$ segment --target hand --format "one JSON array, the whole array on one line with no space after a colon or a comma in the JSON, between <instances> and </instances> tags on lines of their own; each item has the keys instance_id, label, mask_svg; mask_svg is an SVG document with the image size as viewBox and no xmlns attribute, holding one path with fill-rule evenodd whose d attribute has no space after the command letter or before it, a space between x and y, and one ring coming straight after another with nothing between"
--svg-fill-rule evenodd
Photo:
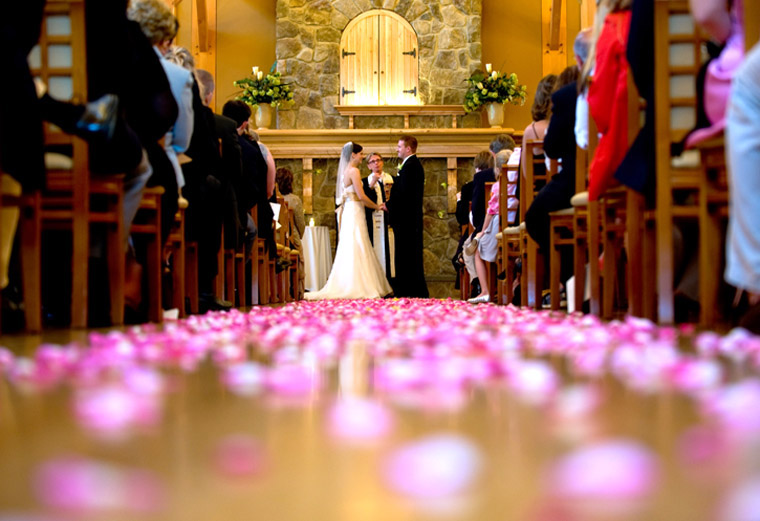
<instances>
[{"instance_id":1,"label":"hand","mask_svg":"<svg viewBox=\"0 0 760 521\"><path fill-rule=\"evenodd\" d=\"M383 204L379 205L378 209L386 212L388 211L387 207L385 203L381 203Z\"/></svg>"},{"instance_id":2,"label":"hand","mask_svg":"<svg viewBox=\"0 0 760 521\"><path fill-rule=\"evenodd\" d=\"M456 200L459 201L461 200L461 192L457 192L456 196Z\"/></svg>"},{"instance_id":3,"label":"hand","mask_svg":"<svg viewBox=\"0 0 760 521\"><path fill-rule=\"evenodd\" d=\"M478 239L480 239L484 234L484 232L482 231L477 234L476 234L475 238Z\"/></svg>"}]
</instances>

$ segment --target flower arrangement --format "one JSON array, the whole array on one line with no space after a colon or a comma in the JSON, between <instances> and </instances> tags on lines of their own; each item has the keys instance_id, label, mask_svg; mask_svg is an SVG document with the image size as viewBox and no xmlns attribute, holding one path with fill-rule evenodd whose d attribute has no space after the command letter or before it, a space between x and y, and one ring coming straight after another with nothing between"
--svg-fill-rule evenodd
<instances>
[{"instance_id":1,"label":"flower arrangement","mask_svg":"<svg viewBox=\"0 0 760 521\"><path fill-rule=\"evenodd\" d=\"M275 64L273 64L270 70L266 75L257 67L252 67L252 76L235 81L234 85L242 89L242 92L234 99L242 101L251 106L268 103L275 107L290 107L293 103L293 93L290 85L282 82L281 76L280 72L275 71Z\"/></svg>"},{"instance_id":2,"label":"flower arrangement","mask_svg":"<svg viewBox=\"0 0 760 521\"><path fill-rule=\"evenodd\" d=\"M488 103L510 103L516 105L521 105L525 102L527 89L526 85L519 85L516 73L508 74L490 70L492 65L486 64L486 72L477 69L466 81L470 85L465 95L464 109L468 112L474 111Z\"/></svg>"}]
</instances>

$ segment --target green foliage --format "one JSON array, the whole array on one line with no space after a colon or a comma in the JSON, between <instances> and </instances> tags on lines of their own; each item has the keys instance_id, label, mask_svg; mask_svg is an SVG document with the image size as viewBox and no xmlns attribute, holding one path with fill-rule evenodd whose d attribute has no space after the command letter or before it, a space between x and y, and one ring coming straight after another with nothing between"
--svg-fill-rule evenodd
<instances>
[{"instance_id":1,"label":"green foliage","mask_svg":"<svg viewBox=\"0 0 760 521\"><path fill-rule=\"evenodd\" d=\"M519 85L516 73L507 74L494 71L490 74L477 69L466 81L470 85L465 95L464 109L468 112L474 112L487 103L508 103L521 106L525 102L527 91L526 85Z\"/></svg>"},{"instance_id":2,"label":"green foliage","mask_svg":"<svg viewBox=\"0 0 760 521\"><path fill-rule=\"evenodd\" d=\"M255 106L262 103L268 103L275 107L287 108L293 105L293 93L290 85L282 82L281 73L274 70L276 66L273 64L269 72L265 74L256 67L254 67L251 76L235 81L234 85L242 90L234 99L242 101L251 106Z\"/></svg>"}]
</instances>

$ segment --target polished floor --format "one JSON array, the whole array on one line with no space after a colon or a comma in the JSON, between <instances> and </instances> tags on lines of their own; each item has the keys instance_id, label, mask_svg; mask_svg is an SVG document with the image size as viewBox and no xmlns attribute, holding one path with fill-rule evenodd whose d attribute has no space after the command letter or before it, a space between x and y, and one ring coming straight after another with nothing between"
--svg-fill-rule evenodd
<instances>
[{"instance_id":1,"label":"polished floor","mask_svg":"<svg viewBox=\"0 0 760 521\"><path fill-rule=\"evenodd\" d=\"M611 520L724 521L757 519L760 501L760 382L757 378L760 340L739 331L724 337L685 329L661 328L637 319L604 324L591 317L432 300L319 301L197 317L158 328L148 326L116 332L52 333L44 337L2 336L0 403L0 520L292 520L491 520L540 521Z\"/></svg>"}]
</instances>

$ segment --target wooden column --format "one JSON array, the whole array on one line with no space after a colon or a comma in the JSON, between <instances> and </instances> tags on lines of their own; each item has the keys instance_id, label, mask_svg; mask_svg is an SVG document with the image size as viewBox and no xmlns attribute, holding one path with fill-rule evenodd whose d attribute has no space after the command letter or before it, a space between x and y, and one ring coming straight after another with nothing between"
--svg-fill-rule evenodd
<instances>
[{"instance_id":1,"label":"wooden column","mask_svg":"<svg viewBox=\"0 0 760 521\"><path fill-rule=\"evenodd\" d=\"M542 51L543 75L551 73L559 74L567 65L567 22L566 3L561 0L542 0Z\"/></svg>"},{"instance_id":2,"label":"wooden column","mask_svg":"<svg viewBox=\"0 0 760 521\"><path fill-rule=\"evenodd\" d=\"M313 160L309 158L302 159L303 165L303 198L304 214L313 214Z\"/></svg>"},{"instance_id":3,"label":"wooden column","mask_svg":"<svg viewBox=\"0 0 760 521\"><path fill-rule=\"evenodd\" d=\"M216 39L217 31L217 0L193 0L192 15L192 53L195 60L195 64L196 68L207 70L216 78L216 65L217 43ZM216 99L214 95L209 106L216 112Z\"/></svg>"},{"instance_id":4,"label":"wooden column","mask_svg":"<svg viewBox=\"0 0 760 521\"><path fill-rule=\"evenodd\" d=\"M447 189L448 209L448 213L456 213L457 175L457 157L447 157L447 170L448 174L447 179Z\"/></svg>"}]
</instances>

